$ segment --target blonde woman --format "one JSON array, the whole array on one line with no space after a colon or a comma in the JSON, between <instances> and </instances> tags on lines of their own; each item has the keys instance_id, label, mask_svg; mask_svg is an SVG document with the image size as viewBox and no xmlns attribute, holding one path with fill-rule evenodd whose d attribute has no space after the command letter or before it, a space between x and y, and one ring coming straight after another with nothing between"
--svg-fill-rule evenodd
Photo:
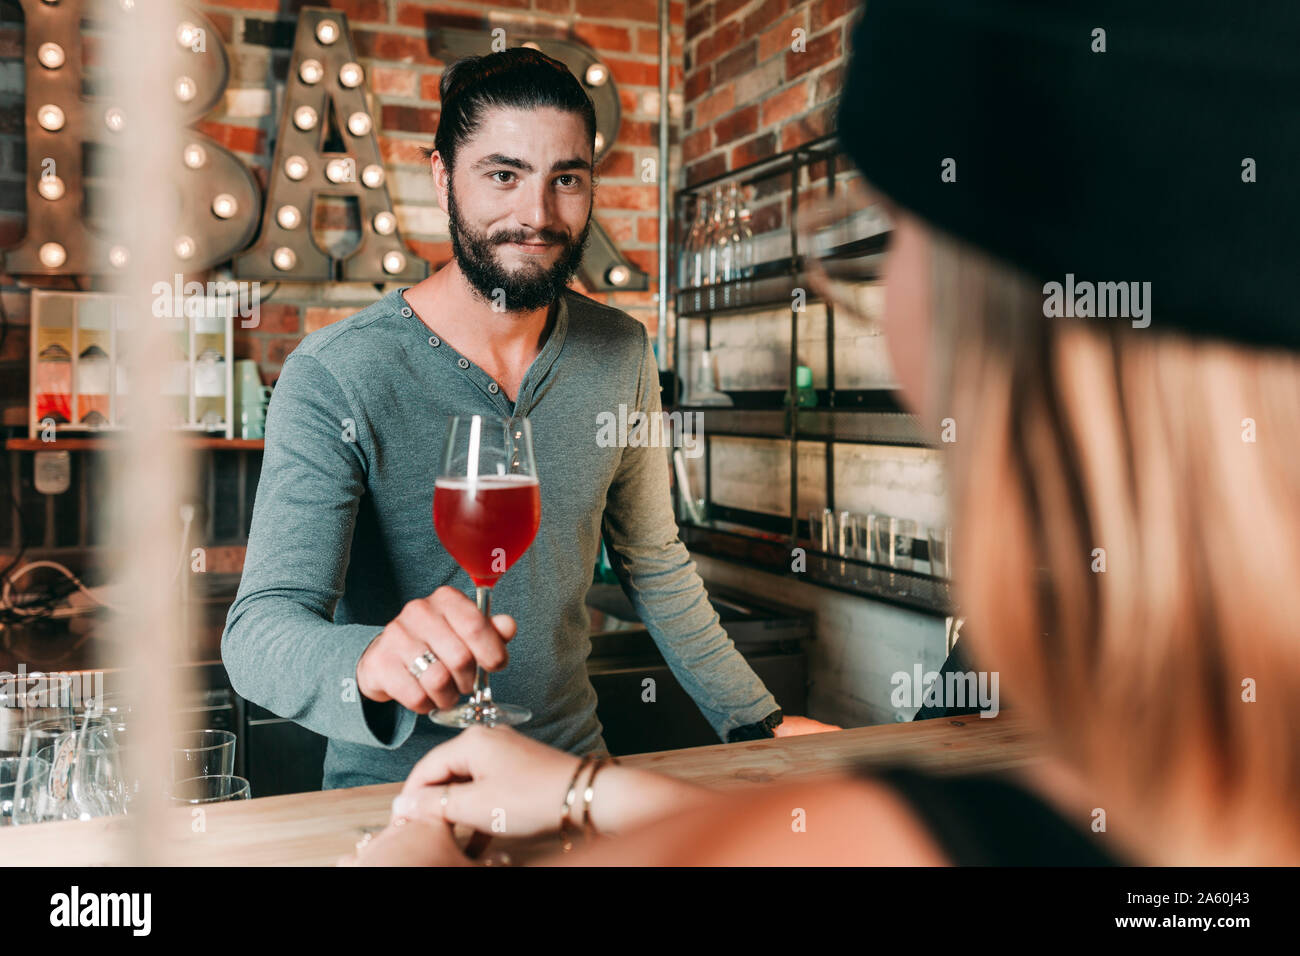
<instances>
[{"instance_id":1,"label":"blonde woman","mask_svg":"<svg viewBox=\"0 0 1300 956\"><path fill-rule=\"evenodd\" d=\"M892 202L885 333L904 396L924 422L956 421L958 438L948 448L956 582L976 666L999 673L1005 698L1033 723L1047 744L1046 760L1028 775L941 777L890 769L719 795L649 772L602 765L592 786L591 825L606 838L552 861L591 864L1300 864L1300 587L1300 337L1292 289L1300 188L1280 171L1271 184L1246 179L1242 156L1260 161L1298 155L1295 131L1273 121L1268 77L1283 74L1297 15L1283 5L1263 4L1260 16L1229 34L1194 6L1129 5L1108 50L1064 11L1028 24L1003 21L1004 4L871 0L857 25L840 122L842 140L867 177ZM443 820L487 830L503 809L512 835L553 831L579 760L507 730L474 728L430 752L413 771L394 809L397 821L350 863L468 864ZM1126 314L1101 315L1081 282L1132 282ZM807 832L791 833L793 807L806 811ZM1262 92L1251 104L1239 96L1245 83ZM1034 141L1069 147L1045 157ZM1053 280L1073 289L1066 310ZM1103 809L1105 832L1089 827Z\"/></svg>"}]
</instances>

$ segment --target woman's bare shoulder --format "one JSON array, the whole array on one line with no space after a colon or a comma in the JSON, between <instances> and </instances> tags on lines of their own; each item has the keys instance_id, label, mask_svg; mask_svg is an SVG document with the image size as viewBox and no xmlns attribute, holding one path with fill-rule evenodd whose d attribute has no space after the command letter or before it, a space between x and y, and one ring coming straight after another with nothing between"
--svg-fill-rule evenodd
<instances>
[{"instance_id":1,"label":"woman's bare shoulder","mask_svg":"<svg viewBox=\"0 0 1300 956\"><path fill-rule=\"evenodd\" d=\"M568 862L583 865L710 865L840 866L947 865L947 861L903 798L882 782L847 775L815 778L718 794L715 799L691 811L665 818L614 839L605 840Z\"/></svg>"}]
</instances>

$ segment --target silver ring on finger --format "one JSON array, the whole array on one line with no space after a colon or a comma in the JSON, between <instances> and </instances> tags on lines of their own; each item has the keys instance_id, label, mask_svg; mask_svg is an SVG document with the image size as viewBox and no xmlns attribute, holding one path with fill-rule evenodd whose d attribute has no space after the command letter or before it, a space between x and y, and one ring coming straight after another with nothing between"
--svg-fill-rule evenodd
<instances>
[{"instance_id":1,"label":"silver ring on finger","mask_svg":"<svg viewBox=\"0 0 1300 956\"><path fill-rule=\"evenodd\" d=\"M431 664L438 662L437 658L431 651L427 651L413 660L408 666L408 671L418 680L429 668Z\"/></svg>"}]
</instances>

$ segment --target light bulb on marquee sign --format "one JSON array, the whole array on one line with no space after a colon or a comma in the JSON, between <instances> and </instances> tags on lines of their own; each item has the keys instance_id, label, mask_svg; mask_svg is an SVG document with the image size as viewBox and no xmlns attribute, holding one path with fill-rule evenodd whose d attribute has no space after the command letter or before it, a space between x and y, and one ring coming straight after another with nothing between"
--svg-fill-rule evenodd
<instances>
[{"instance_id":1,"label":"light bulb on marquee sign","mask_svg":"<svg viewBox=\"0 0 1300 956\"><path fill-rule=\"evenodd\" d=\"M302 219L301 212L295 207L291 205L284 205L278 209L276 215L277 221L282 228L286 230L292 230L297 228L301 223Z\"/></svg>"},{"instance_id":2,"label":"light bulb on marquee sign","mask_svg":"<svg viewBox=\"0 0 1300 956\"><path fill-rule=\"evenodd\" d=\"M359 63L345 15L327 8L301 8L266 197L262 197L254 176L238 157L209 137L187 127L175 166L181 208L172 247L178 271L199 271L229 260L238 280L391 282L418 280L428 275L429 265L405 248L392 207L374 123L365 98L366 69ZM82 217L84 194L83 148L87 142L111 148L131 121L130 105L83 96L84 53L80 25L90 15L90 0L20 0L26 16L26 108L28 119L27 232L22 242L3 252L4 268L13 275L100 275L120 270L130 261L127 248L111 236L98 234ZM221 100L229 79L229 57L215 25L199 11L184 7L176 12L175 43L158 71L173 95L185 125L197 122ZM583 45L547 39L523 44L544 49L584 81L598 113L597 162L615 140L622 110L610 70ZM303 217L317 196L353 197L359 205L362 238L351 254L338 263L316 245ZM593 221L582 269L584 280L594 289L646 290L649 276L620 254L598 222ZM481 33L440 27L434 34L440 60L490 52ZM322 153L320 141L324 129L339 129L346 151ZM132 17L134 0L94 7L95 15Z\"/></svg>"},{"instance_id":3,"label":"light bulb on marquee sign","mask_svg":"<svg viewBox=\"0 0 1300 956\"><path fill-rule=\"evenodd\" d=\"M299 77L306 84L313 85L321 80L324 74L323 66L318 60L312 59L307 59L302 62L299 69Z\"/></svg>"},{"instance_id":4,"label":"light bulb on marquee sign","mask_svg":"<svg viewBox=\"0 0 1300 956\"><path fill-rule=\"evenodd\" d=\"M238 203L235 197L228 194L223 193L214 198L212 205L212 211L218 218L225 219L231 219L238 211Z\"/></svg>"},{"instance_id":5,"label":"light bulb on marquee sign","mask_svg":"<svg viewBox=\"0 0 1300 956\"><path fill-rule=\"evenodd\" d=\"M57 176L43 176L40 180L38 186L38 190L41 196L46 199L52 201L57 200L62 198L65 192L65 187L63 181Z\"/></svg>"},{"instance_id":6,"label":"light bulb on marquee sign","mask_svg":"<svg viewBox=\"0 0 1300 956\"><path fill-rule=\"evenodd\" d=\"M41 44L38 50L38 59L42 66L51 70L60 68L65 63L65 56L63 50L58 44L47 42Z\"/></svg>"},{"instance_id":7,"label":"light bulb on marquee sign","mask_svg":"<svg viewBox=\"0 0 1300 956\"><path fill-rule=\"evenodd\" d=\"M347 124L350 132L357 136L363 136L367 134L372 127L372 123L369 114L362 112L356 112L349 116Z\"/></svg>"}]
</instances>

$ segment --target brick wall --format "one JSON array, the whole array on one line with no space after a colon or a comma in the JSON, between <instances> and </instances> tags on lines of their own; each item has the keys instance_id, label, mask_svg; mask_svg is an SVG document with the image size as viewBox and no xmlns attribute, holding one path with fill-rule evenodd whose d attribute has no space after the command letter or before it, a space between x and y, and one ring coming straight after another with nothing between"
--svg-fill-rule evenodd
<instances>
[{"instance_id":1,"label":"brick wall","mask_svg":"<svg viewBox=\"0 0 1300 956\"><path fill-rule=\"evenodd\" d=\"M658 33L656 0L497 0L487 3L441 0L437 4L392 0L312 0L310 5L330 7L346 14L367 78L366 87L400 227L411 249L437 269L451 258L450 241L419 146L431 145L439 114L438 87L444 63L430 54L426 31L439 24L488 31L503 26L513 46L523 34L583 41L610 67L621 96L622 120L617 141L601 163L595 216L626 256L652 275L652 290L593 295L635 315L654 332L658 323L653 288L657 274L657 189L640 181L641 158L658 156ZM195 127L236 153L265 187L273 154L296 17L303 0L219 0L192 5L213 20L231 56L231 74L224 100ZM266 382L274 381L287 355L304 335L356 312L381 294L366 284L263 283L261 323L257 330L236 330L235 357L258 360ZM25 229L22 15L16 1L0 5L0 245L13 245ZM40 280L0 275L0 295L11 325L0 359L0 424L22 424L26 419L28 292L30 285L77 288L72 279ZM330 244L348 245L356 227L344 202L318 204L316 234ZM685 7L680 0L670 5L670 53L680 64L685 36ZM675 128L681 121L684 71L673 65L669 109ZM679 152L676 129L671 132L675 169Z\"/></svg>"},{"instance_id":2,"label":"brick wall","mask_svg":"<svg viewBox=\"0 0 1300 956\"><path fill-rule=\"evenodd\" d=\"M682 155L688 185L796 146L831 131L856 0L705 0L688 4L686 15L685 84L685 120Z\"/></svg>"}]
</instances>

